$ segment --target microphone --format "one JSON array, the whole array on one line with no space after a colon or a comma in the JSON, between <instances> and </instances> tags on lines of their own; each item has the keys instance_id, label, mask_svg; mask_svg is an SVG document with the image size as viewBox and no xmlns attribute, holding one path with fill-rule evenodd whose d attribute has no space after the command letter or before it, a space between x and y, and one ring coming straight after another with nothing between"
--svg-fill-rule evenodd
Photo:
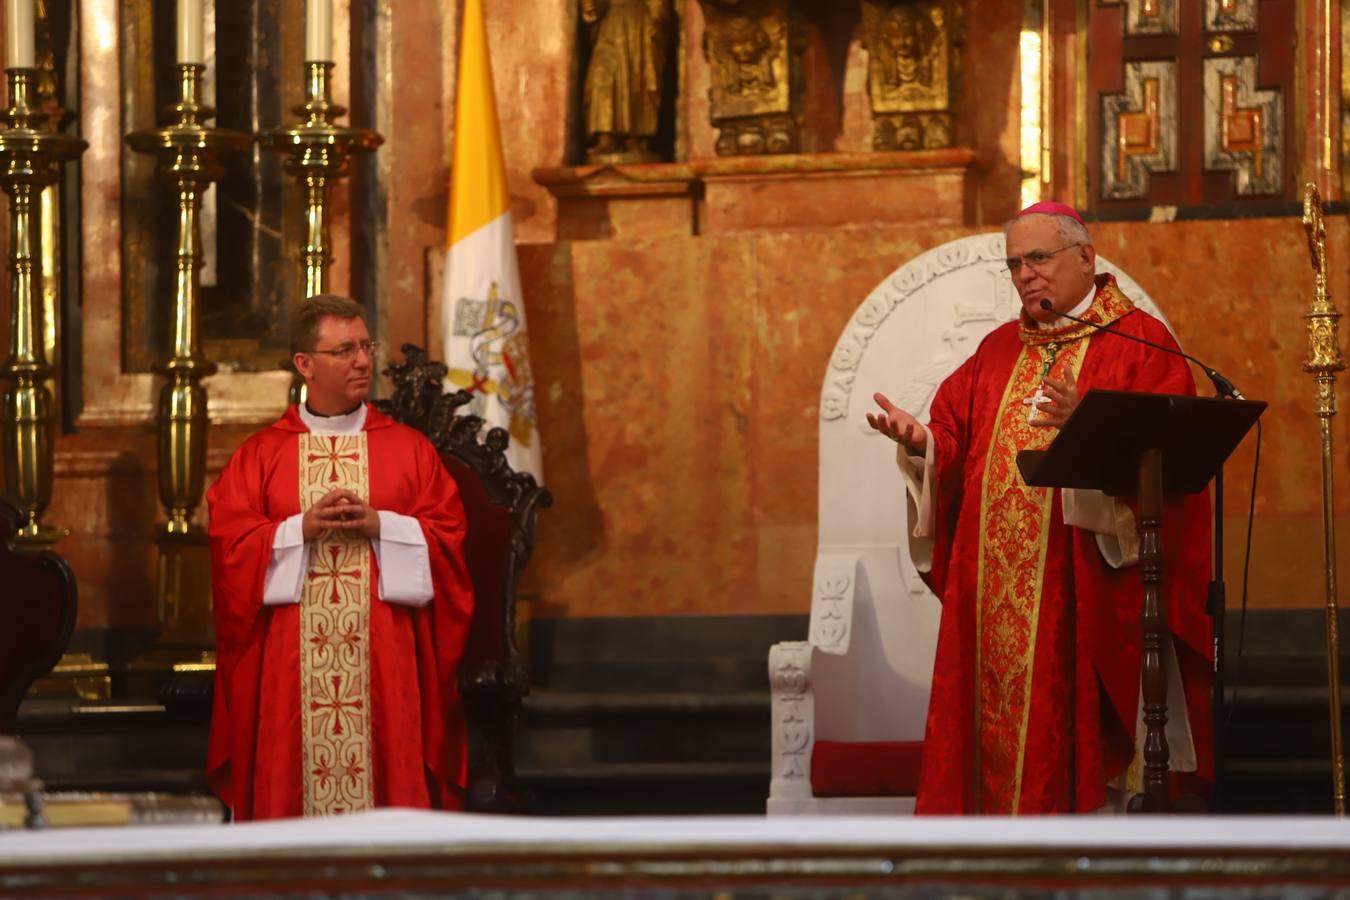
<instances>
[{"instance_id":1,"label":"microphone","mask_svg":"<svg viewBox=\"0 0 1350 900\"><path fill-rule=\"evenodd\" d=\"M1128 340L1134 341L1183 358L1193 363L1201 369L1211 381L1219 397L1243 400L1246 399L1226 377L1194 357L1178 349L1170 347L1136 336L1117 331L1107 325L1103 325L1060 311L1057 315ZM1054 312L1053 305L1049 299L1042 299L1039 305L1043 310Z\"/></svg>"}]
</instances>

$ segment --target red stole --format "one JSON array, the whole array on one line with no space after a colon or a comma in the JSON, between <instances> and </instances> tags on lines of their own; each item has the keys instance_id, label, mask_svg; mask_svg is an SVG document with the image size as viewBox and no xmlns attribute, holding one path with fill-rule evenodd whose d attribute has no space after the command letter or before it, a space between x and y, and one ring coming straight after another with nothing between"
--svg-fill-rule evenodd
<instances>
[{"instance_id":1,"label":"red stole","mask_svg":"<svg viewBox=\"0 0 1350 900\"><path fill-rule=\"evenodd\" d=\"M207 779L239 820L340 812L374 806L458 808L466 772L467 750L456 676L472 612L472 588L460 553L465 524L457 488L428 440L370 408L361 434L334 438L310 435L293 406L282 419L252 437L237 451L208 494L218 661ZM320 541L310 556L302 603L263 607L262 588L277 525L324 493L334 473L341 484L364 494L376 508L418 518L427 541L436 597L424 608L401 606L378 600L378 565L367 541Z\"/></svg>"},{"instance_id":2,"label":"red stole","mask_svg":"<svg viewBox=\"0 0 1350 900\"><path fill-rule=\"evenodd\" d=\"M937 460L934 560L929 582L944 603L920 777L919 813L1038 813L1087 811L1103 805L1106 782L1126 769L1133 757L1139 683L1141 593L1137 566L1114 571L1101 559L1093 534L1063 525L1059 492L1027 487L1016 470L1016 452L1046 446L1056 431L1029 426L1026 399L1049 374L1059 379L1072 366L1082 395L1093 388L1193 394L1193 382L1185 362L1164 353L1075 324L1063 329L1036 328L1026 320L997 328L937 392L930 422ZM1181 666L1202 775L1209 775L1208 621L1203 612L1209 557L1208 501L1203 494L1168 506L1164 536L1167 612ZM1170 346L1175 345L1164 325L1131 305L1106 276L1084 318Z\"/></svg>"}]
</instances>

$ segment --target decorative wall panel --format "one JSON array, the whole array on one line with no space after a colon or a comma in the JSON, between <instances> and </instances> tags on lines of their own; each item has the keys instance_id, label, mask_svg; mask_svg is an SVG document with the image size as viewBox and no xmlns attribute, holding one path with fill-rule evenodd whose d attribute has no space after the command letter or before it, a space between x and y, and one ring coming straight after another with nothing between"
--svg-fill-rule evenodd
<instances>
[{"instance_id":1,"label":"decorative wall panel","mask_svg":"<svg viewBox=\"0 0 1350 900\"><path fill-rule=\"evenodd\" d=\"M1102 96L1101 186L1103 198L1142 198L1147 196L1150 173L1176 171L1178 155L1177 106L1177 65L1174 61L1130 62L1126 66L1125 91Z\"/></svg>"},{"instance_id":2,"label":"decorative wall panel","mask_svg":"<svg viewBox=\"0 0 1350 900\"><path fill-rule=\"evenodd\" d=\"M1211 170L1234 170L1236 174L1236 190L1239 195L1268 194L1279 193L1282 184L1283 100L1280 90L1258 90L1257 85L1257 61L1255 57L1206 59L1204 70L1204 146L1205 168Z\"/></svg>"},{"instance_id":3,"label":"decorative wall panel","mask_svg":"<svg viewBox=\"0 0 1350 900\"><path fill-rule=\"evenodd\" d=\"M1294 155L1307 137L1299 132L1299 121L1313 116L1310 108L1294 109L1295 92L1301 61L1321 44L1299 30L1299 0L1177 0L1171 7L1160 0L1089 0L1086 33L1067 10L1072 0L1060 0L1056 29L1065 29L1052 62L1052 78L1065 94L1054 114L1062 117L1082 97L1084 176L1072 193L1102 215L1152 214L1161 208L1197 207L1274 213L1294 197ZM1067 62L1069 29L1082 37L1082 55ZM1085 96L1058 85L1070 83L1084 72ZM1054 152L1067 160L1073 153L1058 148L1068 142L1056 139Z\"/></svg>"},{"instance_id":4,"label":"decorative wall panel","mask_svg":"<svg viewBox=\"0 0 1350 900\"><path fill-rule=\"evenodd\" d=\"M1258 29L1257 9L1258 5L1257 0L1205 0L1205 30L1209 32L1254 31Z\"/></svg>"},{"instance_id":5,"label":"decorative wall panel","mask_svg":"<svg viewBox=\"0 0 1350 900\"><path fill-rule=\"evenodd\" d=\"M1129 36L1154 35L1175 35L1179 33L1179 21L1178 0L1127 0L1125 7L1125 34Z\"/></svg>"}]
</instances>

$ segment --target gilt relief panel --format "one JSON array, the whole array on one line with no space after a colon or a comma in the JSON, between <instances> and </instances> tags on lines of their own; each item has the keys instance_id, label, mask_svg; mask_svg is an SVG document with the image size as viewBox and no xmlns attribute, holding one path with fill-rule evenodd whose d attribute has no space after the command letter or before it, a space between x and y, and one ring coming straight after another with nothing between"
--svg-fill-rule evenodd
<instances>
[{"instance_id":1,"label":"gilt relief panel","mask_svg":"<svg viewBox=\"0 0 1350 900\"><path fill-rule=\"evenodd\" d=\"M862 7L862 41L868 52L868 89L874 120L874 148L878 150L904 150L937 148L951 146L952 16L943 0L865 0Z\"/></svg>"},{"instance_id":2,"label":"gilt relief panel","mask_svg":"<svg viewBox=\"0 0 1350 900\"><path fill-rule=\"evenodd\" d=\"M803 90L801 56L805 49L804 22L785 0L700 0L705 16L704 51L711 70L709 94L712 124L720 131L714 148L719 156L786 153L799 149L798 120Z\"/></svg>"}]
</instances>

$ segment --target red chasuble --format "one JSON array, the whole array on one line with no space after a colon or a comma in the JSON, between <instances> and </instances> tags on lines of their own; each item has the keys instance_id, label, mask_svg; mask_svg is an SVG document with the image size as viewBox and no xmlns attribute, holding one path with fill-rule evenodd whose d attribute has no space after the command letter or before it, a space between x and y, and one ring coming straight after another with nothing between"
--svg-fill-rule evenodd
<instances>
[{"instance_id":1,"label":"red chasuble","mask_svg":"<svg viewBox=\"0 0 1350 900\"><path fill-rule=\"evenodd\" d=\"M465 522L457 487L426 437L369 407L363 431L346 435L312 435L292 406L283 418L243 443L208 493L217 665L207 780L239 820L341 813L379 806L459 809L466 773L467 747L456 676L472 612L472 587L461 553ZM300 604L263 606L263 586L277 527L290 516L305 510L335 486L352 490L379 509L417 518L426 538L435 597L420 609L378 600L379 567L369 540L357 533L326 532L309 546Z\"/></svg>"},{"instance_id":2,"label":"red chasuble","mask_svg":"<svg viewBox=\"0 0 1350 900\"><path fill-rule=\"evenodd\" d=\"M1026 318L997 328L936 393L929 423L936 459L933 563L928 582L943 604L916 809L931 814L1087 812L1104 805L1106 783L1123 774L1133 761L1140 689L1142 592L1138 565L1114 570L1103 560L1092 532L1063 524L1060 491L1027 487L1016 467L1017 452L1047 446L1058 431L1029 425L1027 400L1048 373L1061 380L1072 367L1081 396L1094 388L1191 395L1195 387L1187 364L1178 357L1077 324L1062 328L1039 327ZM1210 568L1208 497L1203 493L1169 503L1164 514L1163 559L1165 610L1183 681L1199 776L1212 781L1210 706L1211 636L1204 607ZM1171 347L1176 345L1163 323L1132 305L1109 276L1098 276L1098 290L1084 318Z\"/></svg>"}]
</instances>

